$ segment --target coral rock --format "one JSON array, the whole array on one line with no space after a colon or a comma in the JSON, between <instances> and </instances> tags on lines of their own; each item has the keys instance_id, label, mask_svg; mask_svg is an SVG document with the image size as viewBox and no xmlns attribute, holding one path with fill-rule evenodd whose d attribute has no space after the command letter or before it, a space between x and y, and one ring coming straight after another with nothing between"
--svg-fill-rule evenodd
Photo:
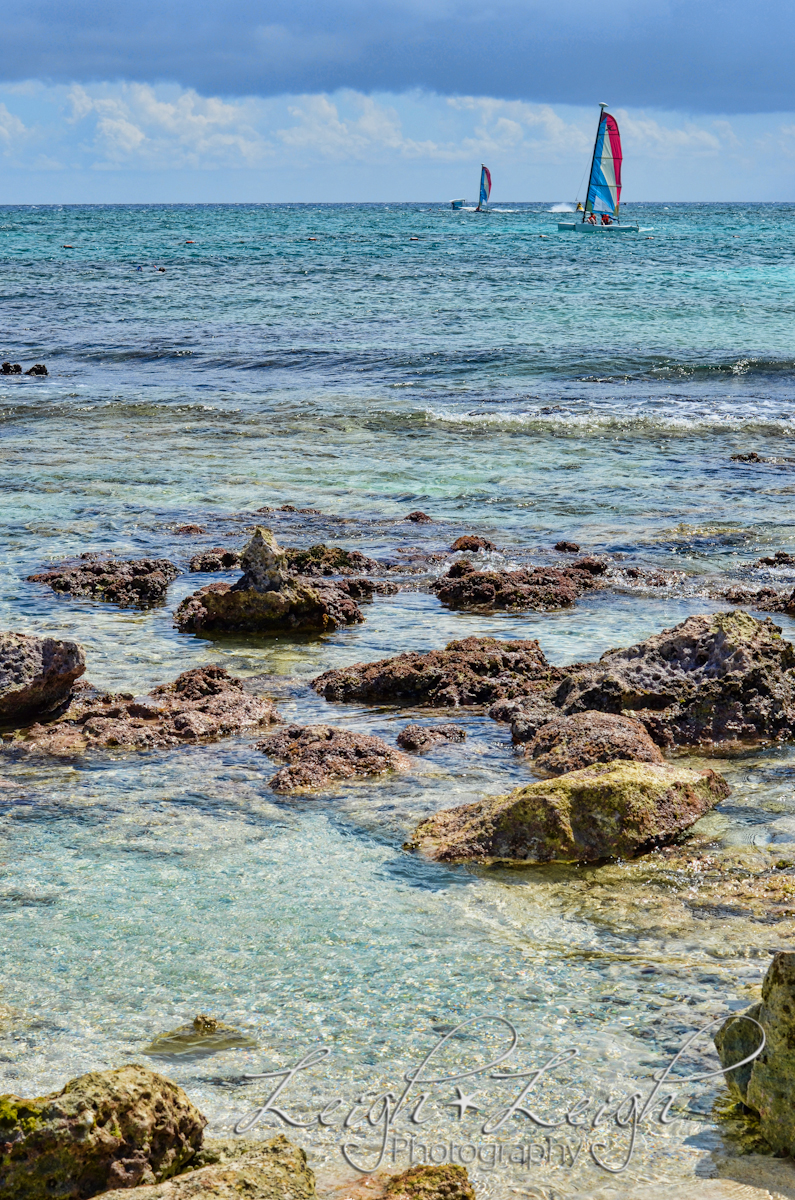
<instances>
[{"instance_id":1,"label":"coral rock","mask_svg":"<svg viewBox=\"0 0 795 1200\"><path fill-rule=\"evenodd\" d=\"M431 749L440 744L463 742L466 738L465 730L454 724L426 725L410 724L401 731L396 740L398 745L407 750L414 753L420 753Z\"/></svg>"},{"instance_id":2,"label":"coral rock","mask_svg":"<svg viewBox=\"0 0 795 1200\"><path fill-rule=\"evenodd\" d=\"M766 567L795 566L795 556L785 551L777 551L774 555L762 557L753 564L757 568Z\"/></svg>"},{"instance_id":3,"label":"coral rock","mask_svg":"<svg viewBox=\"0 0 795 1200\"><path fill-rule=\"evenodd\" d=\"M557 552L566 553L579 553L580 547L578 544L570 541L562 540L556 543L554 548Z\"/></svg>"},{"instance_id":4,"label":"coral rock","mask_svg":"<svg viewBox=\"0 0 795 1200\"><path fill-rule=\"evenodd\" d=\"M201 535L207 532L205 528L197 524L186 524L176 528L175 533L181 535Z\"/></svg>"},{"instance_id":5,"label":"coral rock","mask_svg":"<svg viewBox=\"0 0 795 1200\"><path fill-rule=\"evenodd\" d=\"M376 561L357 551L350 551L337 546L328 546L324 544L317 544L306 550L287 548L286 553L290 571L296 574L307 576L342 575L352 575L379 570L381 565Z\"/></svg>"},{"instance_id":6,"label":"coral rock","mask_svg":"<svg viewBox=\"0 0 795 1200\"><path fill-rule=\"evenodd\" d=\"M572 606L583 592L597 585L595 576L604 572L604 565L592 558L563 568L539 567L508 572L476 570L470 562L463 560L455 564L446 575L431 585L443 604L453 609L526 610L546 611Z\"/></svg>"},{"instance_id":7,"label":"coral rock","mask_svg":"<svg viewBox=\"0 0 795 1200\"><path fill-rule=\"evenodd\" d=\"M290 792L298 789L323 787L332 781L382 774L407 767L410 760L377 737L325 725L298 726L289 724L259 742L257 747L270 756L287 764L270 780L270 785L276 792Z\"/></svg>"},{"instance_id":8,"label":"coral rock","mask_svg":"<svg viewBox=\"0 0 795 1200\"><path fill-rule=\"evenodd\" d=\"M35 713L46 713L65 703L69 697L74 683L85 671L85 658L83 649L78 643L11 632L0 633L0 722L11 723Z\"/></svg>"},{"instance_id":9,"label":"coral rock","mask_svg":"<svg viewBox=\"0 0 795 1200\"><path fill-rule=\"evenodd\" d=\"M597 712L589 712L567 716L558 716L551 722L541 727L526 747L525 754L533 760L533 767L542 773L554 776L581 769L596 763L610 762L618 759L645 762L663 762L662 754L641 723L623 716Z\"/></svg>"},{"instance_id":10,"label":"coral rock","mask_svg":"<svg viewBox=\"0 0 795 1200\"><path fill-rule=\"evenodd\" d=\"M414 510L405 517L405 520L415 523L432 523L433 519L422 511L418 510Z\"/></svg>"},{"instance_id":11,"label":"coral rock","mask_svg":"<svg viewBox=\"0 0 795 1200\"><path fill-rule=\"evenodd\" d=\"M221 547L217 547L208 551L200 552L192 557L189 564L189 571L194 572L217 572L238 569L241 564L241 551Z\"/></svg>"},{"instance_id":12,"label":"coral rock","mask_svg":"<svg viewBox=\"0 0 795 1200\"><path fill-rule=\"evenodd\" d=\"M59 1093L26 1101L10 1094L0 1097L0 1141L5 1143L0 1160L0 1196L15 1200L80 1200L115 1189L158 1183L182 1170L199 1149L206 1120L178 1086L141 1066L131 1065L112 1070L92 1072L69 1082Z\"/></svg>"},{"instance_id":13,"label":"coral rock","mask_svg":"<svg viewBox=\"0 0 795 1200\"><path fill-rule=\"evenodd\" d=\"M469 535L464 535L456 540L451 547L451 551L456 552L475 552L479 550L488 551L494 551L496 548L495 544L489 540L479 536Z\"/></svg>"},{"instance_id":14,"label":"coral rock","mask_svg":"<svg viewBox=\"0 0 795 1200\"><path fill-rule=\"evenodd\" d=\"M475 1193L470 1181L465 1167L453 1164L435 1165L422 1164L411 1168L399 1175L392 1176L387 1182L385 1192L385 1200L475 1200Z\"/></svg>"},{"instance_id":15,"label":"coral rock","mask_svg":"<svg viewBox=\"0 0 795 1200\"><path fill-rule=\"evenodd\" d=\"M73 596L87 596L126 607L148 608L161 604L165 601L169 584L181 573L171 561L163 559L121 560L88 554L82 556L80 564L65 564L28 577L29 582L44 583L55 591Z\"/></svg>"},{"instance_id":16,"label":"coral rock","mask_svg":"<svg viewBox=\"0 0 795 1200\"><path fill-rule=\"evenodd\" d=\"M36 363L24 373L28 376L47 376L49 373L45 363Z\"/></svg>"},{"instance_id":17,"label":"coral rock","mask_svg":"<svg viewBox=\"0 0 795 1200\"><path fill-rule=\"evenodd\" d=\"M516 862L541 863L553 861L592 862L612 857L630 857L674 839L730 793L725 780L713 771L698 772L669 765L618 761L595 765L478 802L437 813L418 827L408 848L418 849L439 861Z\"/></svg>"}]
</instances>

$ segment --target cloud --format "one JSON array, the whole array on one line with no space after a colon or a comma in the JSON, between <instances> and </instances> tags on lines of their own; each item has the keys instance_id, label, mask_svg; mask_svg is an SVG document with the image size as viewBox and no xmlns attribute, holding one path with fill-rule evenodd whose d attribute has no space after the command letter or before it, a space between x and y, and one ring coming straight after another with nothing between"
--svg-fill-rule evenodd
<instances>
[{"instance_id":1,"label":"cloud","mask_svg":"<svg viewBox=\"0 0 795 1200\"><path fill-rule=\"evenodd\" d=\"M29 131L20 119L15 115L10 112L4 104L0 104L0 142L8 146L27 135Z\"/></svg>"}]
</instances>

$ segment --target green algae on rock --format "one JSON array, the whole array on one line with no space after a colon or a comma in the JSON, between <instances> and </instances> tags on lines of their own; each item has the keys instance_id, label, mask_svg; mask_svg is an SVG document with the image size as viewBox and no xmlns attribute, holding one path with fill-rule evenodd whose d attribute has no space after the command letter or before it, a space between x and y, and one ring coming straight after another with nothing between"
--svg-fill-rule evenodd
<instances>
[{"instance_id":1,"label":"green algae on rock","mask_svg":"<svg viewBox=\"0 0 795 1200\"><path fill-rule=\"evenodd\" d=\"M466 1168L455 1164L432 1165L420 1164L388 1180L385 1190L385 1200L475 1200L475 1192L469 1180Z\"/></svg>"},{"instance_id":2,"label":"green algae on rock","mask_svg":"<svg viewBox=\"0 0 795 1200\"><path fill-rule=\"evenodd\" d=\"M106 1071L92 1072L70 1081L60 1092L30 1100L11 1095L0 1096L0 1197L4 1200L82 1200L108 1190L158 1182L184 1169L200 1146L206 1120L177 1085L137 1064Z\"/></svg>"},{"instance_id":3,"label":"green algae on rock","mask_svg":"<svg viewBox=\"0 0 795 1200\"><path fill-rule=\"evenodd\" d=\"M406 848L417 849L438 861L515 862L594 862L613 857L630 857L674 839L730 793L725 780L712 770L697 772L683 767L661 764L618 761L606 764L598 764L472 804L441 811L419 825Z\"/></svg>"},{"instance_id":4,"label":"green algae on rock","mask_svg":"<svg viewBox=\"0 0 795 1200\"><path fill-rule=\"evenodd\" d=\"M237 1048L257 1048L258 1044L255 1039L218 1020L199 1014L193 1021L167 1033L156 1036L142 1052L146 1055L172 1057L191 1055L202 1056Z\"/></svg>"}]
</instances>

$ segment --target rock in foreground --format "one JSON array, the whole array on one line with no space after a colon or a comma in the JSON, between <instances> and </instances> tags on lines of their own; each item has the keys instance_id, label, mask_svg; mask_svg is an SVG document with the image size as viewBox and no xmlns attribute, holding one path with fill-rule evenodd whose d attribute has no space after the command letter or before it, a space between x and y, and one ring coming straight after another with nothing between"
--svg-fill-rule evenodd
<instances>
[{"instance_id":1,"label":"rock in foreground","mask_svg":"<svg viewBox=\"0 0 795 1200\"><path fill-rule=\"evenodd\" d=\"M393 1176L388 1180L385 1191L386 1200L475 1200L475 1192L469 1180L466 1168L455 1164L435 1165L422 1164L411 1168L399 1175Z\"/></svg>"},{"instance_id":2,"label":"rock in foreground","mask_svg":"<svg viewBox=\"0 0 795 1200\"><path fill-rule=\"evenodd\" d=\"M213 583L183 600L175 612L175 621L180 630L198 632L327 632L340 626L363 622L363 615L348 590L326 581L311 582L301 577L291 576L286 553L278 545L272 532L259 526L240 557L245 572L235 584Z\"/></svg>"},{"instance_id":3,"label":"rock in foreground","mask_svg":"<svg viewBox=\"0 0 795 1200\"><path fill-rule=\"evenodd\" d=\"M78 564L65 564L28 577L28 581L46 584L55 591L73 596L87 596L124 607L150 608L165 602L169 585L180 573L179 569L167 559L119 560L86 553Z\"/></svg>"},{"instance_id":4,"label":"rock in foreground","mask_svg":"<svg viewBox=\"0 0 795 1200\"><path fill-rule=\"evenodd\" d=\"M662 754L641 723L623 716L589 711L568 717L560 716L540 728L525 750L526 755L533 760L533 767L541 773L556 776L595 764L623 760L656 763L663 762Z\"/></svg>"},{"instance_id":5,"label":"rock in foreground","mask_svg":"<svg viewBox=\"0 0 795 1200\"><path fill-rule=\"evenodd\" d=\"M599 764L475 803L439 812L418 827L409 845L439 861L514 862L595 862L606 858L630 857L674 839L730 793L723 778L712 771L698 772L675 766L621 761L607 764Z\"/></svg>"},{"instance_id":6,"label":"rock in foreground","mask_svg":"<svg viewBox=\"0 0 795 1200\"><path fill-rule=\"evenodd\" d=\"M565 673L549 665L536 639L507 641L487 637L471 637L449 643L444 650L425 653L412 652L381 660L328 671L313 680L312 687L328 700L378 702L401 705L414 704L441 707L492 703L499 699L530 695L559 682Z\"/></svg>"},{"instance_id":7,"label":"rock in foreground","mask_svg":"<svg viewBox=\"0 0 795 1200\"><path fill-rule=\"evenodd\" d=\"M199 1149L206 1120L178 1086L137 1064L112 1070L92 1072L69 1082L61 1092L29 1100L10 1095L0 1096L0 1196L13 1200L82 1200L113 1189L156 1183L182 1170Z\"/></svg>"},{"instance_id":8,"label":"rock in foreground","mask_svg":"<svg viewBox=\"0 0 795 1200\"><path fill-rule=\"evenodd\" d=\"M68 699L75 680L85 672L85 655L79 643L12 632L0 633L0 721L11 723L35 713L46 713L58 707Z\"/></svg>"},{"instance_id":9,"label":"rock in foreground","mask_svg":"<svg viewBox=\"0 0 795 1200\"><path fill-rule=\"evenodd\" d=\"M30 726L15 744L40 752L61 755L70 755L92 749L110 748L132 750L162 749L190 742L209 741L280 721L279 715L270 700L245 692L243 681L230 675L223 667L209 666L186 671L172 683L155 688L146 698L139 700L128 694L78 694L64 714L54 722Z\"/></svg>"},{"instance_id":10,"label":"rock in foreground","mask_svg":"<svg viewBox=\"0 0 795 1200\"><path fill-rule=\"evenodd\" d=\"M500 571L478 571L468 559L455 563L448 573L431 586L445 606L455 609L522 610L548 611L572 606L583 592L599 585L596 578L605 571L605 566L594 559L585 559L563 568L539 567L506 572Z\"/></svg>"},{"instance_id":11,"label":"rock in foreground","mask_svg":"<svg viewBox=\"0 0 795 1200\"><path fill-rule=\"evenodd\" d=\"M740 610L695 616L633 647L607 651L596 664L585 664L569 674L554 694L554 701L567 714L591 710L635 715L654 732L654 725L667 733L678 745L791 737L795 728L795 650L769 618L759 621Z\"/></svg>"},{"instance_id":12,"label":"rock in foreground","mask_svg":"<svg viewBox=\"0 0 795 1200\"><path fill-rule=\"evenodd\" d=\"M438 745L449 743L460 743L466 740L466 732L461 726L454 724L426 725L409 724L401 731L396 740L398 745L407 750L414 753L421 753L432 749Z\"/></svg>"},{"instance_id":13,"label":"rock in foreground","mask_svg":"<svg viewBox=\"0 0 795 1200\"><path fill-rule=\"evenodd\" d=\"M281 728L258 743L258 748L277 760L287 763L268 783L274 791L281 793L302 789L323 788L333 781L383 774L408 767L410 763L407 757L385 743L380 738L326 725L289 725Z\"/></svg>"}]
</instances>

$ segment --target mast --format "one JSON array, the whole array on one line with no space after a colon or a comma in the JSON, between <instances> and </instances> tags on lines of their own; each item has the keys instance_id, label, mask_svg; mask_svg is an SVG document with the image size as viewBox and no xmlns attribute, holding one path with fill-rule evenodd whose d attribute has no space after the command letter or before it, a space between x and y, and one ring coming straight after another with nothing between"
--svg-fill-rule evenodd
<instances>
[{"instance_id":1,"label":"mast","mask_svg":"<svg viewBox=\"0 0 795 1200\"><path fill-rule=\"evenodd\" d=\"M592 182L596 151L604 111L607 107L607 103L600 103L600 113L594 145L592 157L592 162L588 179L588 183L586 191L586 198L583 210L582 224L585 222L588 211L587 207L589 194Z\"/></svg>"}]
</instances>

